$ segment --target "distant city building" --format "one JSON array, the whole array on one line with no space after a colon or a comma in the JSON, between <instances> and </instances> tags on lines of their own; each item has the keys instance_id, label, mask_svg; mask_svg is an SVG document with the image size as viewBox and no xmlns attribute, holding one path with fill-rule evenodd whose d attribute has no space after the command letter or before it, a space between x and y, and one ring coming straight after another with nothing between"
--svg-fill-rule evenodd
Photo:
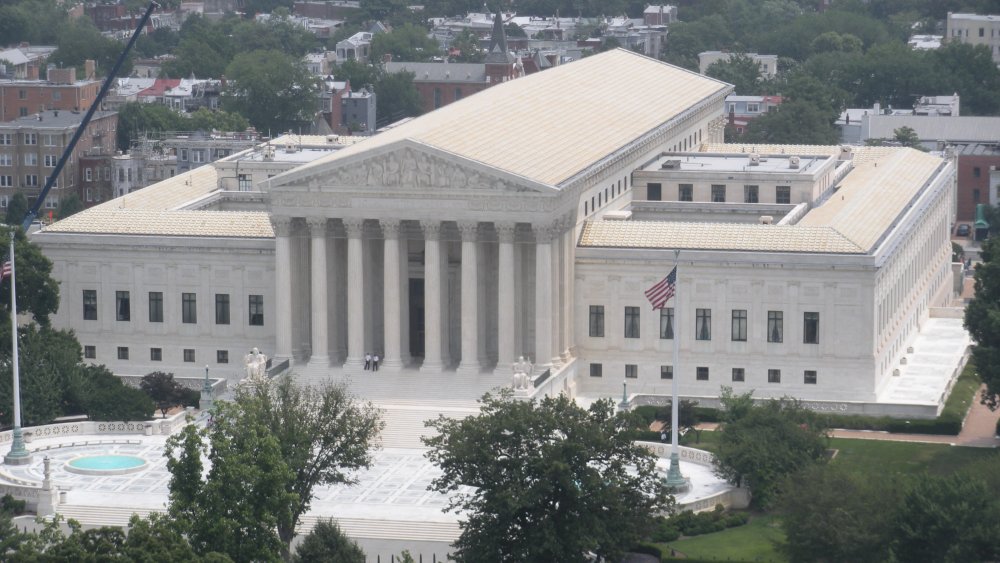
<instances>
[{"instance_id":1,"label":"distant city building","mask_svg":"<svg viewBox=\"0 0 1000 563\"><path fill-rule=\"evenodd\" d=\"M345 134L374 135L376 123L376 94L363 88L357 91L350 92L341 99L342 108L341 115L341 131Z\"/></svg>"},{"instance_id":2,"label":"distant city building","mask_svg":"<svg viewBox=\"0 0 1000 563\"><path fill-rule=\"evenodd\" d=\"M909 38L908 43L911 49L918 50L934 50L940 48L941 44L943 40L943 36L939 35L914 35Z\"/></svg>"},{"instance_id":3,"label":"distant city building","mask_svg":"<svg viewBox=\"0 0 1000 563\"><path fill-rule=\"evenodd\" d=\"M84 207L90 207L113 198L114 194L113 179L113 155L106 154L86 155L80 156L78 163L79 174L77 184L77 194Z\"/></svg>"},{"instance_id":4,"label":"distant city building","mask_svg":"<svg viewBox=\"0 0 1000 563\"><path fill-rule=\"evenodd\" d=\"M645 8L643 12L643 21L646 26L653 26L668 25L677 22L677 7L670 5L650 5Z\"/></svg>"},{"instance_id":5,"label":"distant city building","mask_svg":"<svg viewBox=\"0 0 1000 563\"><path fill-rule=\"evenodd\" d=\"M371 44L374 35L369 32L358 32L350 37L338 42L336 46L336 54L338 62L342 62L350 60L364 63L368 62L370 54Z\"/></svg>"},{"instance_id":6,"label":"distant city building","mask_svg":"<svg viewBox=\"0 0 1000 563\"><path fill-rule=\"evenodd\" d=\"M39 68L42 68L49 55L57 49L53 46L31 46L26 43L19 46L6 49L0 49L0 79L11 79L26 80L31 76L36 80L39 75Z\"/></svg>"},{"instance_id":7,"label":"distant city building","mask_svg":"<svg viewBox=\"0 0 1000 563\"><path fill-rule=\"evenodd\" d=\"M165 135L162 142L163 148L177 155L177 173L183 173L250 148L259 142L261 136L255 131L251 129L243 132L206 132L174 133Z\"/></svg>"},{"instance_id":8,"label":"distant city building","mask_svg":"<svg viewBox=\"0 0 1000 563\"><path fill-rule=\"evenodd\" d=\"M49 110L86 111L96 98L100 88L100 82L93 79L78 80L75 67L49 69L45 80L40 79L34 74L39 69L28 64L26 79L0 80L0 121L8 121ZM85 75L93 77L94 73L93 61L87 61Z\"/></svg>"},{"instance_id":9,"label":"distant city building","mask_svg":"<svg viewBox=\"0 0 1000 563\"><path fill-rule=\"evenodd\" d=\"M983 15L963 13L953 13L949 12L947 18L945 40L977 45L985 45L989 50L994 62L1000 64L1000 15Z\"/></svg>"},{"instance_id":10,"label":"distant city building","mask_svg":"<svg viewBox=\"0 0 1000 563\"><path fill-rule=\"evenodd\" d=\"M913 114L921 116L941 116L956 117L960 116L960 96L956 93L952 95L936 96L920 96L914 104Z\"/></svg>"},{"instance_id":11,"label":"distant city building","mask_svg":"<svg viewBox=\"0 0 1000 563\"><path fill-rule=\"evenodd\" d=\"M292 10L295 15L304 17L321 19L338 20L345 20L352 16L357 15L360 11L360 2L352 0L335 0L326 2L295 2Z\"/></svg>"},{"instance_id":12,"label":"distant city building","mask_svg":"<svg viewBox=\"0 0 1000 563\"><path fill-rule=\"evenodd\" d=\"M17 192L23 193L31 200L36 199L83 119L83 113L61 110L51 110L7 121L0 122L0 207L5 207L11 196ZM96 112L75 147L75 155L104 156L113 154L115 144L118 115L114 112ZM74 158L67 162L46 198L43 209L56 209L62 195L77 191L80 158Z\"/></svg>"},{"instance_id":13,"label":"distant city building","mask_svg":"<svg viewBox=\"0 0 1000 563\"><path fill-rule=\"evenodd\" d=\"M784 99L780 96L745 96L731 95L726 97L725 103L727 119L727 126L732 127L735 132L741 135L745 133L753 120L777 108Z\"/></svg>"},{"instance_id":14,"label":"distant city building","mask_svg":"<svg viewBox=\"0 0 1000 563\"><path fill-rule=\"evenodd\" d=\"M755 61L759 64L762 78L772 78L776 76L777 72L777 63L778 59L777 55L762 55L755 53L742 53L746 56ZM729 61L737 53L733 53L724 51L706 51L699 54L699 73L706 74L707 70L713 63Z\"/></svg>"},{"instance_id":15,"label":"distant city building","mask_svg":"<svg viewBox=\"0 0 1000 563\"><path fill-rule=\"evenodd\" d=\"M177 155L164 147L162 142L158 140L152 140L144 136L134 142L130 150L124 154L120 152L111 158L112 177L110 198L121 197L150 185L175 176L177 172ZM91 199L84 199L86 205L91 205ZM94 197L94 205L102 200Z\"/></svg>"}]
</instances>

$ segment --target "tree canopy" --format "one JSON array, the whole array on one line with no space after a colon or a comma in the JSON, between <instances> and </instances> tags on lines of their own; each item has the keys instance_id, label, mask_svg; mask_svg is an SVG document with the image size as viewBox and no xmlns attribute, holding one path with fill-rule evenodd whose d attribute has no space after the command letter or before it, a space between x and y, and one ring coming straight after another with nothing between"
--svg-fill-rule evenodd
<instances>
[{"instance_id":1,"label":"tree canopy","mask_svg":"<svg viewBox=\"0 0 1000 563\"><path fill-rule=\"evenodd\" d=\"M980 254L982 262L978 264L974 275L975 283L975 296L966 306L964 324L976 344L973 350L973 358L980 376L987 387L981 398L982 402L995 411L1000 404L1000 237L990 237L983 244Z\"/></svg>"},{"instance_id":2,"label":"tree canopy","mask_svg":"<svg viewBox=\"0 0 1000 563\"><path fill-rule=\"evenodd\" d=\"M319 87L316 79L309 73L301 59L277 50L258 50L238 54L226 69L226 75L230 80L222 99L224 109L245 116L258 131L277 133L310 126L318 110L318 95Z\"/></svg>"},{"instance_id":3,"label":"tree canopy","mask_svg":"<svg viewBox=\"0 0 1000 563\"><path fill-rule=\"evenodd\" d=\"M372 40L371 47L371 59L379 62L385 54L391 54L394 61L419 62L430 61L433 57L441 55L437 42L429 36L429 31L421 26L408 23L394 29L390 32L377 34Z\"/></svg>"},{"instance_id":4,"label":"tree canopy","mask_svg":"<svg viewBox=\"0 0 1000 563\"><path fill-rule=\"evenodd\" d=\"M671 507L673 500L655 469L655 458L649 451L633 443L633 430L639 425L635 414L616 412L611 400L598 401L585 411L564 395L539 401L516 401L508 390L496 395L484 395L480 414L462 419L441 418L427 423L439 433L423 441L432 449L426 456L442 470L442 475L433 481L432 489L450 495L450 509L460 509L467 515L453 555L459 561L579 561L587 551L609 560L618 560L628 548L648 534L656 513Z\"/></svg>"}]
</instances>

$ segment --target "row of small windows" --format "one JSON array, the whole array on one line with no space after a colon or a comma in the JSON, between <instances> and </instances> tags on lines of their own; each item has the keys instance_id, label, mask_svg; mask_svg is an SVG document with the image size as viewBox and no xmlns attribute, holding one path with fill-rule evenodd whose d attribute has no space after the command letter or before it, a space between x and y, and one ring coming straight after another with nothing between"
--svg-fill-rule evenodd
<instances>
[{"instance_id":1,"label":"row of small windows","mask_svg":"<svg viewBox=\"0 0 1000 563\"><path fill-rule=\"evenodd\" d=\"M784 339L784 311L767 311L766 341L773 343L781 343ZM748 341L748 310L733 309L731 313L731 341ZM697 308L695 319L695 339L700 340L712 340L712 309ZM818 312L803 312L803 342L807 344L819 344L819 325L820 317ZM640 338L640 307L626 306L624 310L624 338ZM605 310L603 305L591 305L589 312L589 337L605 337ZM659 338L664 339L674 339L674 308L659 309Z\"/></svg>"},{"instance_id":2,"label":"row of small windows","mask_svg":"<svg viewBox=\"0 0 1000 563\"><path fill-rule=\"evenodd\" d=\"M40 156L36 153L25 153L23 156L24 166L38 166ZM16 160L12 154L0 153L0 167L13 167ZM57 155L42 155L42 161L45 167L54 168L58 161Z\"/></svg>"},{"instance_id":3,"label":"row of small windows","mask_svg":"<svg viewBox=\"0 0 1000 563\"><path fill-rule=\"evenodd\" d=\"M248 318L250 326L264 326L264 304L263 295L248 295ZM131 321L131 302L130 291L115 291L115 310L116 320L126 322ZM182 322L189 324L197 323L197 295L193 293L181 293L181 300ZM164 297L163 292L148 292L148 299L149 322L162 323L164 318L163 311ZM215 324L224 325L230 324L230 294L215 294ZM83 320L98 320L98 299L96 290L83 290Z\"/></svg>"},{"instance_id":4,"label":"row of small windows","mask_svg":"<svg viewBox=\"0 0 1000 563\"><path fill-rule=\"evenodd\" d=\"M616 184L612 184L608 187L592 196L589 201L585 201L584 215L586 216L607 204L610 200L621 194L624 190L628 190L628 177L624 177L624 187L623 180L619 179Z\"/></svg>"},{"instance_id":5,"label":"row of small windows","mask_svg":"<svg viewBox=\"0 0 1000 563\"><path fill-rule=\"evenodd\" d=\"M767 383L781 383L781 369L767 369ZM813 385L817 383L817 370L803 370L803 383ZM695 368L696 381L709 381L709 367L700 366ZM625 364L625 378L630 379L638 379L638 364ZM674 374L672 365L660 365L660 379L672 380ZM732 382L745 382L746 378L745 368L732 368ZM589 364L590 377L603 377L603 364L597 363Z\"/></svg>"},{"instance_id":6,"label":"row of small windows","mask_svg":"<svg viewBox=\"0 0 1000 563\"><path fill-rule=\"evenodd\" d=\"M743 203L760 203L760 185L743 185ZM791 204L791 191L790 186L775 186L775 204ZM662 183L648 183L647 188L647 201L663 201ZM727 185L711 185L711 201L719 203L727 202ZM678 201L687 202L693 201L694 189L693 184L678 184Z\"/></svg>"},{"instance_id":7,"label":"row of small windows","mask_svg":"<svg viewBox=\"0 0 1000 563\"><path fill-rule=\"evenodd\" d=\"M163 361L163 349L155 346L150 349L150 361L158 362ZM130 349L126 346L117 346L117 360L130 360ZM223 364L229 363L229 350L216 350L216 363ZM195 349L182 349L183 362L192 363L196 361ZM86 345L84 348L84 357L87 359L96 359L97 355L97 350L95 345Z\"/></svg>"},{"instance_id":8,"label":"row of small windows","mask_svg":"<svg viewBox=\"0 0 1000 563\"><path fill-rule=\"evenodd\" d=\"M62 146L62 136L47 134L40 135L36 133L23 133L19 135L12 133L0 133L0 145L11 146L15 145L19 136L21 144L34 146L38 144L40 136L44 146Z\"/></svg>"}]
</instances>

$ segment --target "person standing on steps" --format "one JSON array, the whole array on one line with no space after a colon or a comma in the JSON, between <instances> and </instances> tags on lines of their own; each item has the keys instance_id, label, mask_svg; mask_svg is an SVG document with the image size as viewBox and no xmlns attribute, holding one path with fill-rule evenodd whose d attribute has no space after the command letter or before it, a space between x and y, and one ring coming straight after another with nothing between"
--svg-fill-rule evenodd
<instances>
[{"instance_id":1,"label":"person standing on steps","mask_svg":"<svg viewBox=\"0 0 1000 563\"><path fill-rule=\"evenodd\" d=\"M373 371L378 371L380 358L378 354L373 355L373 362L372 367L373 365Z\"/></svg>"},{"instance_id":2,"label":"person standing on steps","mask_svg":"<svg viewBox=\"0 0 1000 563\"><path fill-rule=\"evenodd\" d=\"M371 369L372 356L370 353L366 353L364 359L364 370L368 370Z\"/></svg>"}]
</instances>

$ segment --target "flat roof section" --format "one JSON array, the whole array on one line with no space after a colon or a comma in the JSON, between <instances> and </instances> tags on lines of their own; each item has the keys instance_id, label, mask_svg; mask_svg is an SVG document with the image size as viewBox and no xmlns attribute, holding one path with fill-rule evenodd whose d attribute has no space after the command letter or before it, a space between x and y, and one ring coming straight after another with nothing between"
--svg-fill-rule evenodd
<instances>
[{"instance_id":1,"label":"flat roof section","mask_svg":"<svg viewBox=\"0 0 1000 563\"><path fill-rule=\"evenodd\" d=\"M647 172L663 171L704 172L728 172L771 173L810 175L820 164L834 158L830 155L807 155L801 156L790 154L775 155L771 154L757 154L756 164L750 153L696 153L665 153L640 170ZM799 160L793 167L793 158Z\"/></svg>"}]
</instances>

